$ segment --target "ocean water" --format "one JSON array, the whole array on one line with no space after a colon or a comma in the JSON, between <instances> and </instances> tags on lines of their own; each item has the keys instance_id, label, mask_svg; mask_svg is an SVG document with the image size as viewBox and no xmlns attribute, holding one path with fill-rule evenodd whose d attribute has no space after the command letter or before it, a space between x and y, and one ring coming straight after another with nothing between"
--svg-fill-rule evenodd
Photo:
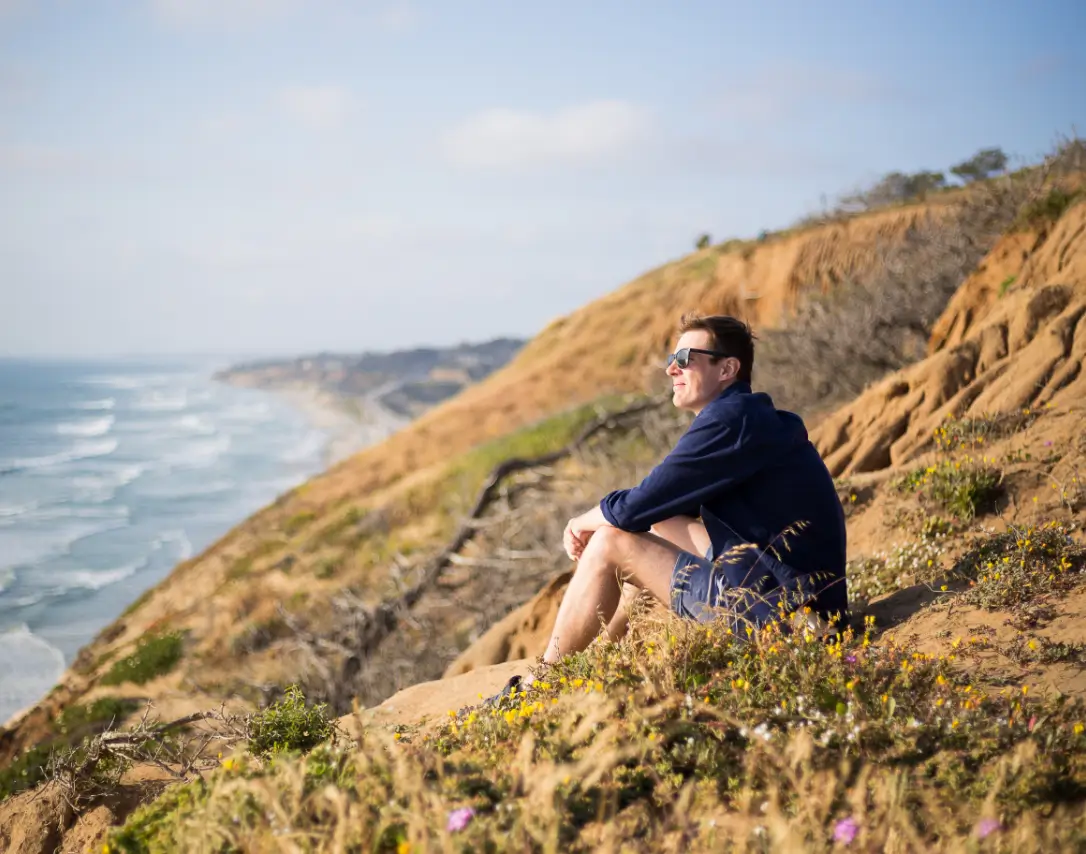
<instances>
[{"instance_id":1,"label":"ocean water","mask_svg":"<svg viewBox=\"0 0 1086 854\"><path fill-rule=\"evenodd\" d=\"M218 384L209 378L223 364L204 361L68 363L0 360L0 723L47 692L81 648L143 592L166 576L173 566L205 548L239 522L323 468L324 449L330 437L275 395Z\"/></svg>"}]
</instances>

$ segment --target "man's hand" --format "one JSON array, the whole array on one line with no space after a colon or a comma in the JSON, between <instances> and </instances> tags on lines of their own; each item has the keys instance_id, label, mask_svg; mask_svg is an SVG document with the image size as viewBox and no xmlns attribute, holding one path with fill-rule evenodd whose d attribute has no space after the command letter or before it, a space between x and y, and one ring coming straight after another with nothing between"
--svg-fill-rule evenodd
<instances>
[{"instance_id":1,"label":"man's hand","mask_svg":"<svg viewBox=\"0 0 1086 854\"><path fill-rule=\"evenodd\" d=\"M566 526L563 535L563 543L566 553L570 560L575 561L579 560L588 541L591 535L591 531L585 532L579 531L574 528L577 518L570 520Z\"/></svg>"},{"instance_id":2,"label":"man's hand","mask_svg":"<svg viewBox=\"0 0 1086 854\"><path fill-rule=\"evenodd\" d=\"M592 535L596 530L609 524L598 507L597 507L572 519L568 522L563 534L563 544L568 557L572 560L579 560Z\"/></svg>"}]
</instances>

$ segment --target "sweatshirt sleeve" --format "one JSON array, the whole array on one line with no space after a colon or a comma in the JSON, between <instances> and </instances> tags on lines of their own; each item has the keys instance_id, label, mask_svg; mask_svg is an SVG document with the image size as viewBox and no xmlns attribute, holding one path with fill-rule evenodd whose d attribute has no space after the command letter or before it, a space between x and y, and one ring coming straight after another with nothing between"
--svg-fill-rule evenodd
<instances>
[{"instance_id":1,"label":"sweatshirt sleeve","mask_svg":"<svg viewBox=\"0 0 1086 854\"><path fill-rule=\"evenodd\" d=\"M701 507L714 496L738 485L771 462L772 446L760 440L741 411L733 418L698 418L681 438L674 448L637 487L610 492L600 502L601 511L611 525L629 532L646 532L654 523L679 515L698 516Z\"/></svg>"}]
</instances>

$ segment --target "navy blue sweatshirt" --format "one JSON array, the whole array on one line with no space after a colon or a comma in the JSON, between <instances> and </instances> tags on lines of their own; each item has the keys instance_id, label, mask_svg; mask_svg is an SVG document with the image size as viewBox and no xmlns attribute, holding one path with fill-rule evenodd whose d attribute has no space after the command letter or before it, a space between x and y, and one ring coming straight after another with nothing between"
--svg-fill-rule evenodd
<instances>
[{"instance_id":1,"label":"navy blue sweatshirt","mask_svg":"<svg viewBox=\"0 0 1086 854\"><path fill-rule=\"evenodd\" d=\"M775 408L768 394L752 392L749 384L736 382L701 410L674 448L637 487L611 492L600 501L603 514L610 524L628 532L644 532L657 522L682 514L702 518L729 587L748 590L743 617L759 624L773 616L783 604L790 611L806 603L826 619L847 613L847 594L845 585L846 541L844 514L831 477L798 415Z\"/></svg>"}]
</instances>

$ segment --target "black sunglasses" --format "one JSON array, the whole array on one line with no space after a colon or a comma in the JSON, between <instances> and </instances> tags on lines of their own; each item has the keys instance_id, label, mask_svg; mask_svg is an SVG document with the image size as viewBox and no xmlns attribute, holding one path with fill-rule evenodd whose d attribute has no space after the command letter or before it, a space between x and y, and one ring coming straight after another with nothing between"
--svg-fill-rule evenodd
<instances>
[{"instance_id":1,"label":"black sunglasses","mask_svg":"<svg viewBox=\"0 0 1086 854\"><path fill-rule=\"evenodd\" d=\"M682 348L674 353L668 355L667 360L667 365L669 368L673 362L681 369L686 369L690 363L690 358L692 353L700 353L720 358L724 358L728 354L718 351L694 348Z\"/></svg>"}]
</instances>

